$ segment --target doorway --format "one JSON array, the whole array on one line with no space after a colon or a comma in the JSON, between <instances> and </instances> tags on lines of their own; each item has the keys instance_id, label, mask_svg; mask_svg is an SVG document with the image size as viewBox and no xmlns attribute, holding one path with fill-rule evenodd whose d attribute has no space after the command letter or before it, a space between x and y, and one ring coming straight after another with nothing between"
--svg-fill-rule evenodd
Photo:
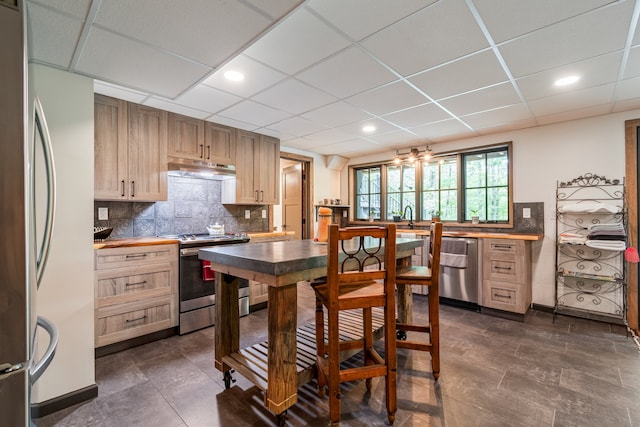
<instances>
[{"instance_id":1,"label":"doorway","mask_svg":"<svg viewBox=\"0 0 640 427\"><path fill-rule=\"evenodd\" d=\"M640 174L640 119L630 120L625 122L625 175L626 195L628 210L629 245L636 248L640 245L640 236L638 232L638 213L640 209L640 199L638 183L638 177ZM627 286L627 323L636 333L640 332L638 317L638 308L640 304L640 296L638 290L638 263L627 263L628 269L627 273L628 277Z\"/></svg>"},{"instance_id":2,"label":"doorway","mask_svg":"<svg viewBox=\"0 0 640 427\"><path fill-rule=\"evenodd\" d=\"M280 165L281 187L281 196L280 205L275 207L274 212L275 225L283 231L294 231L294 239L311 239L313 231L313 216L311 203L312 197L312 178L313 158L291 153L281 152Z\"/></svg>"}]
</instances>

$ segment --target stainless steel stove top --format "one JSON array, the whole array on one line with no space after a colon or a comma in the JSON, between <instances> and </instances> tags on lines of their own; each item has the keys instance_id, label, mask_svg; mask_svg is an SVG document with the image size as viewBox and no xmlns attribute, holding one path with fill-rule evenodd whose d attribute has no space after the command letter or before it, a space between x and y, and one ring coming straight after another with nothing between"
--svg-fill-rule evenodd
<instances>
[{"instance_id":1,"label":"stainless steel stove top","mask_svg":"<svg viewBox=\"0 0 640 427\"><path fill-rule=\"evenodd\" d=\"M180 247L193 246L204 246L209 245L230 244L250 242L250 239L246 233L238 233L234 234L215 235L203 234L186 234L164 235L159 237L175 239L180 241Z\"/></svg>"}]
</instances>

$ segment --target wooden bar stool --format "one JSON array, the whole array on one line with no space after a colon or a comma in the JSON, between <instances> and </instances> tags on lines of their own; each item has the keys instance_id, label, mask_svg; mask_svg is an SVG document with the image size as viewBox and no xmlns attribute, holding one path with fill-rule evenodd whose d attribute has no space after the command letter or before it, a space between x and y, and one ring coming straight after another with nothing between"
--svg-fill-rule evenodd
<instances>
[{"instance_id":1,"label":"wooden bar stool","mask_svg":"<svg viewBox=\"0 0 640 427\"><path fill-rule=\"evenodd\" d=\"M440 370L439 331L439 274L442 233L443 226L441 222L432 222L430 229L430 234L427 266L413 266L399 265L396 270L396 284L399 285L398 292L403 294L405 285L421 285L429 287L428 296L428 325L396 322L397 338L398 336L397 347L430 352L432 360L432 370L434 378L438 381ZM406 334L409 331L429 334L429 341L406 340Z\"/></svg>"},{"instance_id":2,"label":"wooden bar stool","mask_svg":"<svg viewBox=\"0 0 640 427\"><path fill-rule=\"evenodd\" d=\"M370 390L372 377L385 376L385 382L387 414L390 425L394 422L397 408L396 389L395 286L395 255L396 227L393 223L385 227L366 227L340 228L335 224L329 226L327 277L325 282L313 283L316 297L316 340L319 396L324 396L324 388L328 386L331 425L337 425L340 421L340 382L366 379L366 387ZM347 340L341 335L339 311L362 309L362 333L361 338ZM381 307L384 314L384 358L373 347L372 307ZM362 349L364 353L364 366L340 369L340 352ZM328 339L325 340L324 309L328 311ZM345 324L342 328L351 328L357 332L357 328Z\"/></svg>"}]
</instances>

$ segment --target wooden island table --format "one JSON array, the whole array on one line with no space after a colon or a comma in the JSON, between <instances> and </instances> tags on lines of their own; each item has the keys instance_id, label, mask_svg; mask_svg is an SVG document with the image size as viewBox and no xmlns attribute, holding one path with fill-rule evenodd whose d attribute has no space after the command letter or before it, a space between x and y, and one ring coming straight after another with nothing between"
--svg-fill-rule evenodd
<instances>
[{"instance_id":1,"label":"wooden island table","mask_svg":"<svg viewBox=\"0 0 640 427\"><path fill-rule=\"evenodd\" d=\"M297 401L297 388L312 379L315 362L315 354L311 346L315 347L315 336L307 337L306 343L314 343L299 351L297 346L305 346L297 335L297 282L309 281L326 275L327 263L327 246L310 240L292 240L288 241L210 247L199 251L199 258L211 262L211 267L216 273L215 289L216 295L215 316L215 367L224 373L225 385L229 389L231 379L230 370L234 369L264 391L264 405L282 420L282 414ZM258 281L269 285L268 300L267 343L240 350L239 341L238 278ZM409 262L416 248L423 245L423 239L398 238L396 242L396 256L400 262Z\"/></svg>"}]
</instances>

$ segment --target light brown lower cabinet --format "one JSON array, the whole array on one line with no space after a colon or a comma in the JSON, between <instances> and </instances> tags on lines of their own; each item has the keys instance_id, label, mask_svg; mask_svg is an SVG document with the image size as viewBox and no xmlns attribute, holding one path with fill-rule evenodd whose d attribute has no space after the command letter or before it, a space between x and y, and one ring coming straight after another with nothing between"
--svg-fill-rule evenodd
<instances>
[{"instance_id":1,"label":"light brown lower cabinet","mask_svg":"<svg viewBox=\"0 0 640 427\"><path fill-rule=\"evenodd\" d=\"M100 347L173 327L178 325L178 248L176 244L99 249L95 251L95 347Z\"/></svg>"},{"instance_id":2,"label":"light brown lower cabinet","mask_svg":"<svg viewBox=\"0 0 640 427\"><path fill-rule=\"evenodd\" d=\"M500 239L482 239L483 249L483 271L482 306L520 314L525 314L531 304L532 297L531 282L531 259L530 242L522 240Z\"/></svg>"}]
</instances>

